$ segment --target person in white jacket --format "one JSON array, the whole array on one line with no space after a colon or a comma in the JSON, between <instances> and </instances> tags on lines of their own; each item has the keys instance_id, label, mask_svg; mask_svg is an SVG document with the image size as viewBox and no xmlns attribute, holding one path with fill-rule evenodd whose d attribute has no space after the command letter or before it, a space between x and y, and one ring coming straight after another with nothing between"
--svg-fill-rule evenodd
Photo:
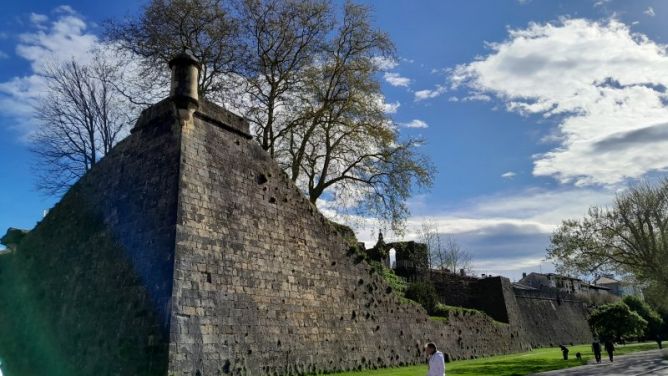
<instances>
[{"instance_id":1,"label":"person in white jacket","mask_svg":"<svg viewBox=\"0 0 668 376\"><path fill-rule=\"evenodd\" d=\"M425 351L427 355L428 359L429 370L427 376L445 376L445 371L444 356L442 352L438 351L434 343L428 343L425 347Z\"/></svg>"}]
</instances>

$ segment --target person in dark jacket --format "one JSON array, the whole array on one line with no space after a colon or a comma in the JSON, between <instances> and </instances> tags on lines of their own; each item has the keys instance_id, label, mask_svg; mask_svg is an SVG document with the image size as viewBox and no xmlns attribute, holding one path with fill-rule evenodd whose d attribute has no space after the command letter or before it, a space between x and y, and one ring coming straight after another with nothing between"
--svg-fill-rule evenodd
<instances>
[{"instance_id":1,"label":"person in dark jacket","mask_svg":"<svg viewBox=\"0 0 668 376\"><path fill-rule=\"evenodd\" d=\"M656 341L658 345L659 349L662 349L662 338L660 334L657 334L656 337Z\"/></svg>"},{"instance_id":2,"label":"person in dark jacket","mask_svg":"<svg viewBox=\"0 0 668 376\"><path fill-rule=\"evenodd\" d=\"M601 363L601 345L598 339L594 339L594 341L592 344L592 351L595 357L595 359L597 363Z\"/></svg>"},{"instance_id":3,"label":"person in dark jacket","mask_svg":"<svg viewBox=\"0 0 668 376\"><path fill-rule=\"evenodd\" d=\"M560 345L560 348L562 352L563 358L564 360L568 360L568 356L569 350L566 346L562 345Z\"/></svg>"},{"instance_id":4,"label":"person in dark jacket","mask_svg":"<svg viewBox=\"0 0 668 376\"><path fill-rule=\"evenodd\" d=\"M605 349L608 354L610 361L613 362L613 357L615 349L613 342L611 340L607 340L604 345Z\"/></svg>"}]
</instances>

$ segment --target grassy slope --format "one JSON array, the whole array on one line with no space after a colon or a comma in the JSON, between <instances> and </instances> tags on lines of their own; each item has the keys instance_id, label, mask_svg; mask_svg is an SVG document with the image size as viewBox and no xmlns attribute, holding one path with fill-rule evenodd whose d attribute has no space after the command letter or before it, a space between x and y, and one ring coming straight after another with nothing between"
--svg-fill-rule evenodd
<instances>
[{"instance_id":1,"label":"grassy slope","mask_svg":"<svg viewBox=\"0 0 668 376\"><path fill-rule=\"evenodd\" d=\"M552 348L538 349L531 352L452 362L446 365L446 375L464 375L468 376L481 375L512 376L526 375L533 373L577 366L584 364L593 357L590 346L586 345L570 346L569 361L563 361L559 348ZM334 376L358 376L362 375L379 376L412 376L426 374L427 370L426 365L385 369L370 371L338 373ZM617 346L616 355L627 354L631 352L657 349L656 343L641 343L639 344L629 344L625 346ZM575 352L581 352L583 357L582 362L575 359ZM604 359L608 359L605 352Z\"/></svg>"}]
</instances>

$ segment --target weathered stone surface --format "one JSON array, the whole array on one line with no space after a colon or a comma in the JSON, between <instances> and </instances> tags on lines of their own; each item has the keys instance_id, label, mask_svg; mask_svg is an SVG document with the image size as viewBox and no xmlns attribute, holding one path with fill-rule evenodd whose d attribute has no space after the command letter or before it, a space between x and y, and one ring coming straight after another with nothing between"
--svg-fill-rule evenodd
<instances>
[{"instance_id":1,"label":"weathered stone surface","mask_svg":"<svg viewBox=\"0 0 668 376\"><path fill-rule=\"evenodd\" d=\"M591 331L586 319L588 311L585 303L571 296L559 296L552 294L531 294L517 291L515 295L520 314L519 318L525 331L526 341L534 347L543 346L557 346L561 344L569 344L587 342L591 341Z\"/></svg>"},{"instance_id":2,"label":"weathered stone surface","mask_svg":"<svg viewBox=\"0 0 668 376\"><path fill-rule=\"evenodd\" d=\"M7 375L166 375L177 202L179 154L179 131L170 115L154 117L150 127L140 129L121 143L86 176L76 184L36 227L20 243L19 250L0 259L0 357ZM165 113L170 113L170 105L153 107Z\"/></svg>"},{"instance_id":3,"label":"weathered stone surface","mask_svg":"<svg viewBox=\"0 0 668 376\"><path fill-rule=\"evenodd\" d=\"M508 279L489 279L470 291L487 295L475 304L488 313L454 312L444 321L433 321L419 305L402 302L364 260L351 256L349 235L325 219L260 147L248 137L248 123L206 101L193 116L181 121L169 99L146 110L130 135L62 200L19 246L19 250L0 262L0 301L4 308L20 297L28 298L34 306L16 311L30 322L41 322L40 331L49 336L49 346L32 346L26 322L0 312L0 338L16 339L35 355L28 358L45 362L61 372L43 372L26 363L18 374L81 375L282 375L415 364L423 361L422 344L433 340L454 360L523 350L552 342L541 337L559 333L559 328L547 333L521 321L546 312L551 306L524 303L514 295ZM587 332L566 331L573 343L587 340ZM27 286L19 296L11 292L18 282ZM21 348L8 355L17 363Z\"/></svg>"},{"instance_id":4,"label":"weathered stone surface","mask_svg":"<svg viewBox=\"0 0 668 376\"><path fill-rule=\"evenodd\" d=\"M224 373L237 374L285 374L366 368L418 363L424 360L419 350L424 341L435 340L454 360L530 348L509 281L499 278L481 280L475 292L480 294L478 305L499 321L482 314L449 318L448 324L432 321L420 307L400 303L368 265L348 255L349 244L301 194L280 169L256 143L196 116L194 123L183 129L174 295L170 372L187 375ZM425 250L413 245L400 254L413 265L420 262L411 255ZM584 334L570 339L578 343L589 338Z\"/></svg>"}]
</instances>

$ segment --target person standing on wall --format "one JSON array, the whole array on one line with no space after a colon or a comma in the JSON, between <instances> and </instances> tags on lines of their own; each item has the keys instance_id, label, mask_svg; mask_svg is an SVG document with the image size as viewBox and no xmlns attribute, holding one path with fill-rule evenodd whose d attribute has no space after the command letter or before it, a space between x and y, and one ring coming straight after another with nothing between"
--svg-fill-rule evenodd
<instances>
[{"instance_id":1,"label":"person standing on wall","mask_svg":"<svg viewBox=\"0 0 668 376\"><path fill-rule=\"evenodd\" d=\"M425 347L425 351L427 355L429 370L427 376L445 376L445 371L444 356L442 352L438 351L434 343L428 343Z\"/></svg>"},{"instance_id":2,"label":"person standing on wall","mask_svg":"<svg viewBox=\"0 0 668 376\"><path fill-rule=\"evenodd\" d=\"M595 357L597 363L601 363L601 345L598 339L596 338L595 338L593 343L592 344L592 350Z\"/></svg>"},{"instance_id":3,"label":"person standing on wall","mask_svg":"<svg viewBox=\"0 0 668 376\"><path fill-rule=\"evenodd\" d=\"M604 344L605 349L608 354L610 361L613 362L613 357L615 349L614 345L612 341L613 340L606 340L605 345Z\"/></svg>"}]
</instances>

